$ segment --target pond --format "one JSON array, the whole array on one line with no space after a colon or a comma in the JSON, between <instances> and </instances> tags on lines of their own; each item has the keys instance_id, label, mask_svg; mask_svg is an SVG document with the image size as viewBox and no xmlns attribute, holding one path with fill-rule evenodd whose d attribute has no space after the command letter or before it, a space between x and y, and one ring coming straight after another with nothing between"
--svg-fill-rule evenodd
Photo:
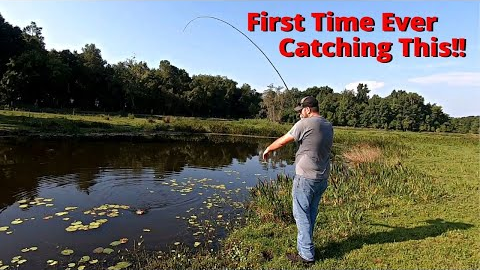
<instances>
[{"instance_id":1,"label":"pond","mask_svg":"<svg viewBox=\"0 0 480 270\"><path fill-rule=\"evenodd\" d=\"M226 226L242 221L243 204L249 195L249 189L261 179L275 178L278 173L293 175L294 146L284 149L268 163L262 160L260 154L273 139L236 138L221 136L197 137L166 138L151 140L81 140L77 139L59 140L40 140L32 139L0 142L0 251L0 266L10 265L10 270L20 264L20 269L43 269L51 264L57 267L72 262L77 263L84 256L89 256L91 261L116 252L120 249L129 249L139 244L148 250L166 250L176 246L203 247L213 248L224 235Z\"/></svg>"}]
</instances>

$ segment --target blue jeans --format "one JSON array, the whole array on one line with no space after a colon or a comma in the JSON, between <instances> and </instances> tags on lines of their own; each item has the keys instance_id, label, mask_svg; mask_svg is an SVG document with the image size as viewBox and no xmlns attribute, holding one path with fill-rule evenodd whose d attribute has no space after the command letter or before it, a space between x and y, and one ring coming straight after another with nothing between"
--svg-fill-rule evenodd
<instances>
[{"instance_id":1,"label":"blue jeans","mask_svg":"<svg viewBox=\"0 0 480 270\"><path fill-rule=\"evenodd\" d=\"M315 251L313 241L313 233L319 205L322 196L328 185L327 179L309 179L299 175L295 175L292 188L293 206L293 215L295 219L298 231L297 238L297 249L300 256L306 260L313 261L315 256Z\"/></svg>"}]
</instances>

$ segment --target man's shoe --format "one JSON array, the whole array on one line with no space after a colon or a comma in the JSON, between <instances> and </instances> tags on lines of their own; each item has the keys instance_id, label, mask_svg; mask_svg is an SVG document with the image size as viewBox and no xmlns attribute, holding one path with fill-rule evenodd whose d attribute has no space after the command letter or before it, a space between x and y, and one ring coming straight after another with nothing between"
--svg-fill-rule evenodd
<instances>
[{"instance_id":1,"label":"man's shoe","mask_svg":"<svg viewBox=\"0 0 480 270\"><path fill-rule=\"evenodd\" d=\"M289 260L295 263L301 263L305 264L310 265L314 264L314 261L310 261L306 260L299 255L298 253L287 253L286 256Z\"/></svg>"}]
</instances>

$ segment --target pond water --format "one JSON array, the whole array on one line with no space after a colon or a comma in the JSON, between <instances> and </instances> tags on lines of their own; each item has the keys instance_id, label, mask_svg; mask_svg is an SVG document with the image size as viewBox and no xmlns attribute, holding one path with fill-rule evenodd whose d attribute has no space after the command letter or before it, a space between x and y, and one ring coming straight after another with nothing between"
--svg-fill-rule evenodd
<instances>
[{"instance_id":1,"label":"pond water","mask_svg":"<svg viewBox=\"0 0 480 270\"><path fill-rule=\"evenodd\" d=\"M131 248L139 243L148 250L167 250L178 245L214 247L225 234L224 228L233 223L242 221L243 204L249 195L249 189L261 179L275 178L278 173L293 175L294 146L284 149L268 164L258 156L273 139L264 139L215 137L190 139L157 139L153 141L116 140L102 141L58 140L29 140L0 143L0 261L12 269L20 263L19 269L40 269L63 266L75 261L77 269L79 259L86 255L101 261L108 253L97 254L92 251L99 247L113 249L113 254L120 249ZM61 255L65 249L73 250L73 254ZM55 267L47 266L57 262Z\"/></svg>"}]
</instances>

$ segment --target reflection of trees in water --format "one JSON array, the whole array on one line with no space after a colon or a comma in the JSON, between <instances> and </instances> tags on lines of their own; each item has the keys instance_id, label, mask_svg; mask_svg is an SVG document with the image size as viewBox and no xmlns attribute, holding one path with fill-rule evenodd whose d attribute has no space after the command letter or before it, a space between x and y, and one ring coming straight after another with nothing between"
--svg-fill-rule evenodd
<instances>
[{"instance_id":1,"label":"reflection of trees in water","mask_svg":"<svg viewBox=\"0 0 480 270\"><path fill-rule=\"evenodd\" d=\"M240 162L245 162L260 153L271 141L248 138L232 137L191 137L172 140L167 140L144 142L127 142L123 141L109 142L49 141L37 141L31 140L19 143L0 144L0 207L5 208L21 198L34 198L37 194L40 181L45 181L57 185L64 185L76 182L78 189L88 194L90 187L96 184L96 178L105 168L114 169L130 169L136 174L142 174L146 168L152 169L158 178L173 172L180 172L186 166L209 168L217 168L230 165L235 158ZM275 166L283 162L282 159L286 157L291 159L292 154L287 151L278 151L279 155L273 158Z\"/></svg>"},{"instance_id":2,"label":"reflection of trees in water","mask_svg":"<svg viewBox=\"0 0 480 270\"><path fill-rule=\"evenodd\" d=\"M0 170L0 213L8 206L15 203L18 199L17 196L28 199L32 199L36 197L38 193L38 182L29 178L29 168L24 168L17 170L11 170L2 165L2 167Z\"/></svg>"}]
</instances>

